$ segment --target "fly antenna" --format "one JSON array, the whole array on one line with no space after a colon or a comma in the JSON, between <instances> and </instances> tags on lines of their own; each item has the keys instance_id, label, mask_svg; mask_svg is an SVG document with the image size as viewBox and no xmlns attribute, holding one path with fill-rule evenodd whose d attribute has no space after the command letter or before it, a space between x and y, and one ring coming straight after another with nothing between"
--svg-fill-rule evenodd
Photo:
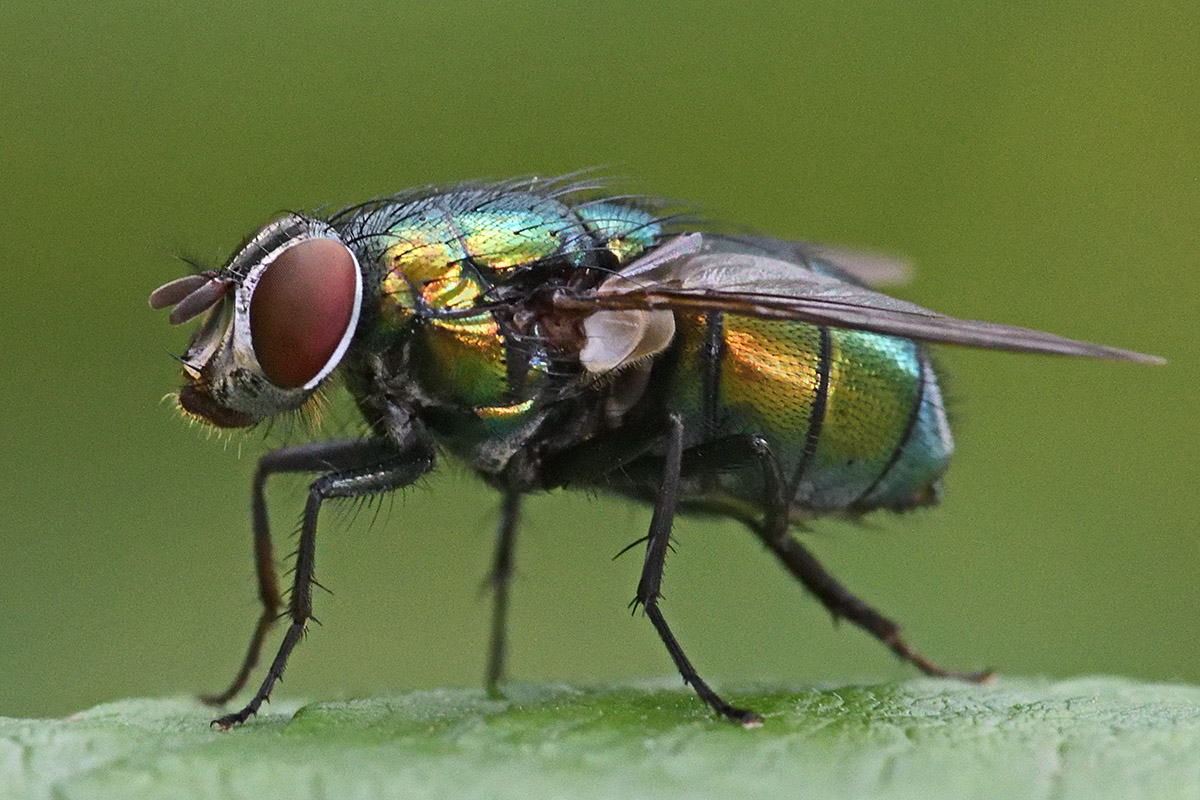
<instances>
[{"instance_id":1,"label":"fly antenna","mask_svg":"<svg viewBox=\"0 0 1200 800\"><path fill-rule=\"evenodd\" d=\"M215 305L225 297L233 280L214 271L210 271L177 279L161 286L151 293L148 304L155 310L174 307L169 318L172 325L179 325L197 316Z\"/></svg>"}]
</instances>

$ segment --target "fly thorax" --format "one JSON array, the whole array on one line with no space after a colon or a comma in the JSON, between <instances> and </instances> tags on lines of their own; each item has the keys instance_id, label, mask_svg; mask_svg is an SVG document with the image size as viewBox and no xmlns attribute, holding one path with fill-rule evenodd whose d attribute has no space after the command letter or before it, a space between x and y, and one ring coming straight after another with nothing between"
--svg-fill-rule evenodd
<instances>
[{"instance_id":1,"label":"fly thorax","mask_svg":"<svg viewBox=\"0 0 1200 800\"><path fill-rule=\"evenodd\" d=\"M372 276L369 312L373 334L385 349L404 354L394 374L396 382L412 382L401 390L422 408L422 417L449 447L489 462L503 460L505 450L539 424L545 404L555 402L557 389L582 371L578 358L588 339L577 316L560 321L539 307L537 300L549 287L593 284L655 243L661 230L652 214L607 202L570 207L555 199L521 191L502 192L467 190L394 204L365 207L337 225L349 241L356 242ZM633 370L614 395L613 412L618 417L644 384ZM634 361L645 351L635 348L626 354ZM651 339L664 328L652 325Z\"/></svg>"},{"instance_id":2,"label":"fly thorax","mask_svg":"<svg viewBox=\"0 0 1200 800\"><path fill-rule=\"evenodd\" d=\"M570 210L555 201L523 194L484 201L467 195L432 200L398 211L377 239L386 242L375 262L379 268L378 328L406 348L406 376L419 384L419 392L442 416L442 425L450 434L469 438L499 435L520 427L532 411L548 376L548 362L541 344L525 334L509 314L495 312L501 293L514 291L512 283L555 269L571 269L588 253L586 229Z\"/></svg>"}]
</instances>

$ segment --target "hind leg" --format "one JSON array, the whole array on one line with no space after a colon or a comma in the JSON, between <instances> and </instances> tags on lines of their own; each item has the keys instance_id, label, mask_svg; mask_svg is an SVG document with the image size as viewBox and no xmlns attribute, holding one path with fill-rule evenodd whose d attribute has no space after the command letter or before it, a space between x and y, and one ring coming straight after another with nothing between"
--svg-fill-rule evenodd
<instances>
[{"instance_id":1,"label":"hind leg","mask_svg":"<svg viewBox=\"0 0 1200 800\"><path fill-rule=\"evenodd\" d=\"M926 675L952 678L979 683L991 677L991 671L959 672L944 668L922 655L901 638L899 625L876 610L848 590L821 565L816 559L789 531L790 499L779 463L766 439L755 435L741 435L718 440L691 449L684 455L683 474L704 474L720 469L757 463L763 474L766 512L761 522L750 526L762 542L779 560L788 571L837 618L844 619L864 630L886 645L901 659L912 664Z\"/></svg>"}]
</instances>

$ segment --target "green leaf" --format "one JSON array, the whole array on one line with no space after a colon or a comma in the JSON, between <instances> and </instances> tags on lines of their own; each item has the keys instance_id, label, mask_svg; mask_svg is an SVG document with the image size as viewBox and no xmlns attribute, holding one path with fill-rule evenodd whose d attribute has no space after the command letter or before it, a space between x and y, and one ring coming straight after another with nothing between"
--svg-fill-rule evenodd
<instances>
[{"instance_id":1,"label":"green leaf","mask_svg":"<svg viewBox=\"0 0 1200 800\"><path fill-rule=\"evenodd\" d=\"M188 699L120 701L59 720L0 720L0 798L273 798L446 797L463 798L660 797L717 798L790 797L845 798L1200 798L1200 687L1142 684L1110 677L1053 682L1007 679L985 687L922 679L900 684L730 692L730 699L758 710L766 718L762 728L745 729L712 718L689 692L658 684L597 690L514 684L506 700L490 700L479 690L437 690L345 702L281 703L240 729L224 733L208 727L209 711Z\"/></svg>"}]
</instances>

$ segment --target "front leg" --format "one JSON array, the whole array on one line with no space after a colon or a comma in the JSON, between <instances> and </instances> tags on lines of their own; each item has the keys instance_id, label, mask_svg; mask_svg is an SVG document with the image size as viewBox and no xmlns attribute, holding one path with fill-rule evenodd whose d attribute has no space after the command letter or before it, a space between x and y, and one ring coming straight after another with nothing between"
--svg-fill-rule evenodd
<instances>
[{"instance_id":1,"label":"front leg","mask_svg":"<svg viewBox=\"0 0 1200 800\"><path fill-rule=\"evenodd\" d=\"M432 445L423 439L402 451L389 447L391 455L370 465L333 471L312 482L304 512L294 572L294 580L287 613L291 623L265 679L251 701L239 711L214 720L213 725L222 729L228 729L243 722L257 712L262 703L267 700L276 682L281 678L292 650L305 632L307 622L312 616L312 586L314 579L315 541L318 516L321 505L326 499L360 497L394 490L412 483L431 469L435 460Z\"/></svg>"},{"instance_id":2,"label":"front leg","mask_svg":"<svg viewBox=\"0 0 1200 800\"><path fill-rule=\"evenodd\" d=\"M267 478L273 474L306 472L311 473L352 469L359 465L376 463L394 451L394 446L384 439L352 439L312 443L275 450L264 455L259 461L253 482L252 499L252 525L257 583L262 610L241 666L230 685L222 692L202 695L200 700L211 705L223 705L243 689L258 661L266 634L277 619L283 603L278 586L266 504L265 489Z\"/></svg>"}]
</instances>

